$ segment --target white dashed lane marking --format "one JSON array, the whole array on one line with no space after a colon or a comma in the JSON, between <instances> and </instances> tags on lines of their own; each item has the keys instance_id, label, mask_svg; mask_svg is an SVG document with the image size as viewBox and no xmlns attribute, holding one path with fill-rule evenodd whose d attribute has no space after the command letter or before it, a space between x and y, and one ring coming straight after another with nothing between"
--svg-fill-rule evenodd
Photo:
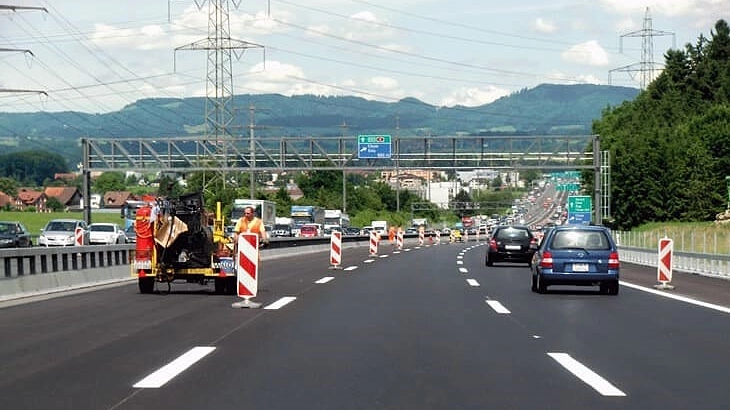
<instances>
[{"instance_id":1,"label":"white dashed lane marking","mask_svg":"<svg viewBox=\"0 0 730 410\"><path fill-rule=\"evenodd\" d=\"M279 309L284 306L296 300L296 297L290 297L283 297L269 305L263 308L269 310L274 310Z\"/></svg>"},{"instance_id":2,"label":"white dashed lane marking","mask_svg":"<svg viewBox=\"0 0 730 410\"><path fill-rule=\"evenodd\" d=\"M602 377L570 356L568 353L546 353L567 370L604 396L626 396L626 394L614 386Z\"/></svg>"},{"instance_id":3,"label":"white dashed lane marking","mask_svg":"<svg viewBox=\"0 0 730 410\"><path fill-rule=\"evenodd\" d=\"M133 385L136 388L159 388L191 366L215 350L215 347L195 347L156 371L152 373Z\"/></svg>"},{"instance_id":4,"label":"white dashed lane marking","mask_svg":"<svg viewBox=\"0 0 730 410\"><path fill-rule=\"evenodd\" d=\"M507 314L512 313L507 309L499 302L495 300L486 300L486 303L496 312L502 314Z\"/></svg>"}]
</instances>

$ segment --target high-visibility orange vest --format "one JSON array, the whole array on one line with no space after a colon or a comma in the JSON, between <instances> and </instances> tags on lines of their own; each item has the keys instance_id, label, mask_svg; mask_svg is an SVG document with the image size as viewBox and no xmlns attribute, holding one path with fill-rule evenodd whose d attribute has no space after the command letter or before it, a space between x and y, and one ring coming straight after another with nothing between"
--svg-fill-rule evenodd
<instances>
[{"instance_id":1,"label":"high-visibility orange vest","mask_svg":"<svg viewBox=\"0 0 730 410\"><path fill-rule=\"evenodd\" d=\"M262 220L256 217L251 220L250 225L248 219L247 221L245 217L241 217L237 223L234 229L236 233L248 232L257 234L261 238L264 230Z\"/></svg>"}]
</instances>

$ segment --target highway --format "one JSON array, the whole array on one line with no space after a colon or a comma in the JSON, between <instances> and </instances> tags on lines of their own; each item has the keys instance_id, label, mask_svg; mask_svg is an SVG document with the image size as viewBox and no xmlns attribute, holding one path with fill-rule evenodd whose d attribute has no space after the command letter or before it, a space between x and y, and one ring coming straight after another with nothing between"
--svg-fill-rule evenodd
<instances>
[{"instance_id":1,"label":"highway","mask_svg":"<svg viewBox=\"0 0 730 410\"><path fill-rule=\"evenodd\" d=\"M237 297L213 294L212 288L175 283L170 293L139 295L136 283L0 308L0 406L4 409L181 409L559 409L563 410L638 409L728 409L730 392L724 385L730 378L730 281L675 273L675 290L656 292L656 269L623 263L620 295L600 295L591 288L551 288L548 294L531 293L528 267L502 263L490 268L484 267L484 242L416 247L395 254L391 245L381 245L379 257L369 258L366 248L344 249L342 270L329 269L328 252L263 261L257 300L263 309L232 309ZM685 295L679 300L661 294Z\"/></svg>"}]
</instances>

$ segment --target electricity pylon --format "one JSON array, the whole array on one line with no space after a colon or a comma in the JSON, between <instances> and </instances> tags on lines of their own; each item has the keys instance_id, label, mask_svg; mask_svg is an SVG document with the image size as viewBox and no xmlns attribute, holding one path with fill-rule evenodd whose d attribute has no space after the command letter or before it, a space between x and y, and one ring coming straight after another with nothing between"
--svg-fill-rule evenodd
<instances>
[{"instance_id":1,"label":"electricity pylon","mask_svg":"<svg viewBox=\"0 0 730 410\"><path fill-rule=\"evenodd\" d=\"M227 145L225 141L234 139L233 128L234 115L233 100L233 81L232 56L240 59L247 49L264 47L258 44L230 38L229 0L208 0L208 37L183 46L178 47L174 50L207 50L207 64L206 101L205 106L206 140L213 141L220 152L227 164L228 154L226 150ZM206 1L200 3L195 2L201 10ZM234 2L234 6L238 8L239 3Z\"/></svg>"},{"instance_id":2,"label":"electricity pylon","mask_svg":"<svg viewBox=\"0 0 730 410\"><path fill-rule=\"evenodd\" d=\"M642 43L641 62L632 64L626 66L610 70L609 75L608 83L611 84L611 74L614 72L627 72L633 80L637 71L640 75L640 89L645 90L648 85L655 77L657 68L663 66L654 62L654 56L653 37L671 35L673 38L673 49L675 46L675 34L670 32L655 30L652 27L652 19L650 15L649 6L646 10L642 29L621 35L620 40L620 52L623 52L623 37L642 37Z\"/></svg>"}]
</instances>

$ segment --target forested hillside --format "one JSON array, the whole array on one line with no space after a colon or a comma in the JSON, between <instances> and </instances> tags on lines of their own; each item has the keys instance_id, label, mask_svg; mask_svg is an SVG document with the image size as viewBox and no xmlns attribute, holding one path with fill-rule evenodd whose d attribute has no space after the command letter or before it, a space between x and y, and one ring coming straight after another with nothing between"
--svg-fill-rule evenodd
<instances>
[{"instance_id":1,"label":"forested hillside","mask_svg":"<svg viewBox=\"0 0 730 410\"><path fill-rule=\"evenodd\" d=\"M372 101L350 96L322 96L306 95L287 97L275 94L235 96L233 106L238 114L232 127L233 133L248 134L249 107L255 107L256 136L333 136L384 133L402 136L474 134L588 134L595 119L599 118L602 110L635 98L639 89L596 85L554 85L544 84L532 89L525 89L481 107L436 107L412 98L391 102ZM170 99L158 98L140 100L116 112L93 114L76 112L0 113L0 144L5 152L40 149L57 152L74 164L80 161L79 138L152 138L197 135L204 135L205 98Z\"/></svg>"},{"instance_id":2,"label":"forested hillside","mask_svg":"<svg viewBox=\"0 0 730 410\"><path fill-rule=\"evenodd\" d=\"M651 221L709 221L728 206L728 192L725 178L730 175L730 30L726 21L719 20L708 38L701 35L695 44L687 44L683 50L670 51L665 55L665 70L636 99L606 111L601 119L595 123L593 131L601 136L601 149L610 151L611 163L611 215L619 227L626 229Z\"/></svg>"}]
</instances>

